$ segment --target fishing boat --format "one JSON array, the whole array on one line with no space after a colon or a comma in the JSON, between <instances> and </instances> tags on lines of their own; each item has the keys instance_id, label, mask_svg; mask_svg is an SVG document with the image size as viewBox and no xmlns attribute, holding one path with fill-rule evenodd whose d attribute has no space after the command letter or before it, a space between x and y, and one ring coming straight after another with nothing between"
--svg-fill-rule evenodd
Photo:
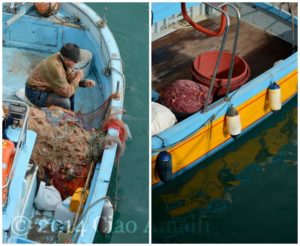
<instances>
[{"instance_id":1,"label":"fishing boat","mask_svg":"<svg viewBox=\"0 0 300 246\"><path fill-rule=\"evenodd\" d=\"M173 124L159 132L152 135L152 184L154 188L167 183L196 165L201 165L205 159L215 154L227 145L239 140L239 136L243 135L279 110L285 110L284 104L297 95L298 62L297 57L297 17L293 14L293 10L287 11L283 6L293 7L287 3L283 4L259 3L153 3L152 11L152 101L162 104L172 110L178 123ZM180 88L175 92L166 89L171 87L177 80L188 80L193 82L184 82L189 86L199 83L206 94L201 107L197 111L187 114L176 111L171 103L177 100ZM185 102L190 99L186 95ZM227 63L226 69L223 63Z\"/></svg>"},{"instance_id":2,"label":"fishing boat","mask_svg":"<svg viewBox=\"0 0 300 246\"><path fill-rule=\"evenodd\" d=\"M2 193L5 197L2 209L2 229L3 243L92 243L105 208L110 199L107 193L118 152L118 144L114 142L103 150L100 160L90 166L85 188L89 191L85 202L81 200L74 220L67 228L56 223L53 212L40 212L36 207L35 199L39 186L40 180L38 179L39 167L31 162L32 155L39 136L35 131L29 129L31 105L24 95L25 84L29 74L37 63L47 56L59 51L63 44L70 43L76 43L88 56L84 63L80 63L79 69L83 69L86 77L95 81L96 85L92 88L78 88L75 95L75 112L86 116L102 107L101 114L92 115L94 127L97 128L106 117L112 117L117 120L121 121L125 86L125 78L123 74L123 64L117 44L105 20L84 3L46 3L46 8L37 11L37 6L33 3L3 3L3 30L3 106L6 106L2 120L11 120L8 124L5 133L7 139L2 141L3 156L9 155L5 160L8 166L4 165L1 173L6 175L2 181ZM109 125L105 134L119 138L120 129ZM109 225L103 224L99 227L111 230L112 222L111 206L105 213L105 217L109 215ZM10 140L15 145L9 145Z\"/></svg>"}]
</instances>

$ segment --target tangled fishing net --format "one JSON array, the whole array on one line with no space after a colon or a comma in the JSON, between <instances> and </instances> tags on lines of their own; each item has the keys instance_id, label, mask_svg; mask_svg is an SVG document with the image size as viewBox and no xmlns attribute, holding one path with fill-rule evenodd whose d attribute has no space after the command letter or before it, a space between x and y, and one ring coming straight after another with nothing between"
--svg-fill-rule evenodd
<instances>
[{"instance_id":1,"label":"tangled fishing net","mask_svg":"<svg viewBox=\"0 0 300 246\"><path fill-rule=\"evenodd\" d=\"M200 110L204 105L206 99L208 95L208 87L190 80L183 79L181 80L177 80L167 86L163 88L160 94L161 103L167 107L177 115L186 115L194 113ZM212 96L209 97L209 103L213 102L212 101Z\"/></svg>"},{"instance_id":2,"label":"tangled fishing net","mask_svg":"<svg viewBox=\"0 0 300 246\"><path fill-rule=\"evenodd\" d=\"M118 151L117 158L121 155L125 147L125 142L128 136L125 124L120 120L114 118L114 117L104 120L102 129L91 128L91 126L84 126L83 115L77 115L73 112L54 106L51 107L42 109L30 108L29 114L28 128L37 133L37 138L32 157L34 164L39 166L39 178L54 185L59 191L64 199L73 194L78 187L83 187L88 174L89 167L93 161L98 162L101 158L104 149L116 143L118 144ZM117 129L120 133L118 137L106 135L106 131L110 127Z\"/></svg>"}]
</instances>

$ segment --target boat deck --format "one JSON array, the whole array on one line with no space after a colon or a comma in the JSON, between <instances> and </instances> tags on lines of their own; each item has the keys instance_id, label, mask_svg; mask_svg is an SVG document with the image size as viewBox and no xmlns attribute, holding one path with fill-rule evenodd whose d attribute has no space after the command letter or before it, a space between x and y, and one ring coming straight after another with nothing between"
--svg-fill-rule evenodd
<instances>
[{"instance_id":1,"label":"boat deck","mask_svg":"<svg viewBox=\"0 0 300 246\"><path fill-rule=\"evenodd\" d=\"M209 37L190 27L177 30L157 40L152 43L152 88L157 91L177 79L192 79L191 68L193 60L197 55L205 51L213 49L219 49L221 43L222 37ZM276 61L287 58L292 52L292 45L276 37L271 35L260 29L247 23L242 22L240 26L240 31L237 50L237 54L245 59L249 64L251 71L251 75L250 79L254 78L271 68ZM236 20L231 17L231 23L225 47L225 50L232 50L236 27ZM218 18L201 21L201 24L207 28L216 30L219 27Z\"/></svg>"},{"instance_id":2,"label":"boat deck","mask_svg":"<svg viewBox=\"0 0 300 246\"><path fill-rule=\"evenodd\" d=\"M58 234L59 233L54 230L57 230L57 227L53 212L48 212L42 211L44 212L38 212L40 211L36 210L34 215L31 219L31 223L30 230L28 233L27 238L30 240L40 243L52 243L57 241Z\"/></svg>"},{"instance_id":3,"label":"boat deck","mask_svg":"<svg viewBox=\"0 0 300 246\"><path fill-rule=\"evenodd\" d=\"M8 47L4 47L3 52L3 98L19 100L15 95L18 90L25 87L25 83L27 79L29 74L37 63L50 54L46 53L41 53L33 51L14 48ZM75 99L75 111L78 112L87 113L91 112L101 106L104 101L102 90L97 81L93 73L91 72L88 78L92 79L96 82L96 86L93 88L78 88L76 92ZM88 94L89 101L86 100Z\"/></svg>"}]
</instances>

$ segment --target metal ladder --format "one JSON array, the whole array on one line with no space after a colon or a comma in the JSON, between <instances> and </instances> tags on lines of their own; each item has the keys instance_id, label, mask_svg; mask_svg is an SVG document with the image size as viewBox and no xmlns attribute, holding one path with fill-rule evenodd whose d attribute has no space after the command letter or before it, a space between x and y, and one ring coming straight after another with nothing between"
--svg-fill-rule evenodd
<instances>
[{"instance_id":1,"label":"metal ladder","mask_svg":"<svg viewBox=\"0 0 300 246\"><path fill-rule=\"evenodd\" d=\"M221 45L219 53L215 67L211 83L210 84L209 91L207 97L205 101L203 112L204 113L208 111L208 104L216 78L219 67L227 38L227 36L230 24L230 19L228 13L225 12L222 8L222 7L227 6L231 7L235 12L237 17L237 25L235 35L234 42L232 50L232 55L228 77L228 81L226 87L226 91L225 100L229 100L229 96L228 98L230 86L233 70L237 45L240 27L240 13L239 11L233 4L229 3L223 3L218 5L206 3L202 3L204 4L213 9L214 9L222 14L226 17L226 25Z\"/></svg>"}]
</instances>

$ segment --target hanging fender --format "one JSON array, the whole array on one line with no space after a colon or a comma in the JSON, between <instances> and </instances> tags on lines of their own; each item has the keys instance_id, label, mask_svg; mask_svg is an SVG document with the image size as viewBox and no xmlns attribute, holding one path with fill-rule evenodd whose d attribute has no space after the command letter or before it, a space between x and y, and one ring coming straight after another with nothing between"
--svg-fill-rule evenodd
<instances>
[{"instance_id":1,"label":"hanging fender","mask_svg":"<svg viewBox=\"0 0 300 246\"><path fill-rule=\"evenodd\" d=\"M112 231L113 222L114 212L114 207L110 200L105 200L104 203L102 212L98 226L98 231L103 235L107 235L111 233Z\"/></svg>"},{"instance_id":2,"label":"hanging fender","mask_svg":"<svg viewBox=\"0 0 300 246\"><path fill-rule=\"evenodd\" d=\"M186 3L181 3L181 6L182 14L186 21L191 25L197 30L209 36L219 36L223 34L225 30L226 24L226 16L223 14L222 14L220 27L219 28L217 31L207 29L200 25L194 22L189 16L186 9ZM225 12L227 10L226 6L222 6L222 8Z\"/></svg>"},{"instance_id":3,"label":"hanging fender","mask_svg":"<svg viewBox=\"0 0 300 246\"><path fill-rule=\"evenodd\" d=\"M171 181L172 179L172 158L171 154L167 151L163 151L159 153L156 159L156 171L159 177L162 182L167 183Z\"/></svg>"},{"instance_id":4,"label":"hanging fender","mask_svg":"<svg viewBox=\"0 0 300 246\"><path fill-rule=\"evenodd\" d=\"M275 82L273 82L268 88L268 96L270 109L273 111L277 111L280 110L282 105L281 100L281 89L279 85Z\"/></svg>"},{"instance_id":5,"label":"hanging fender","mask_svg":"<svg viewBox=\"0 0 300 246\"><path fill-rule=\"evenodd\" d=\"M241 131L241 122L240 115L236 109L231 105L226 114L226 123L228 130L229 134L234 138L238 137L240 135Z\"/></svg>"}]
</instances>

